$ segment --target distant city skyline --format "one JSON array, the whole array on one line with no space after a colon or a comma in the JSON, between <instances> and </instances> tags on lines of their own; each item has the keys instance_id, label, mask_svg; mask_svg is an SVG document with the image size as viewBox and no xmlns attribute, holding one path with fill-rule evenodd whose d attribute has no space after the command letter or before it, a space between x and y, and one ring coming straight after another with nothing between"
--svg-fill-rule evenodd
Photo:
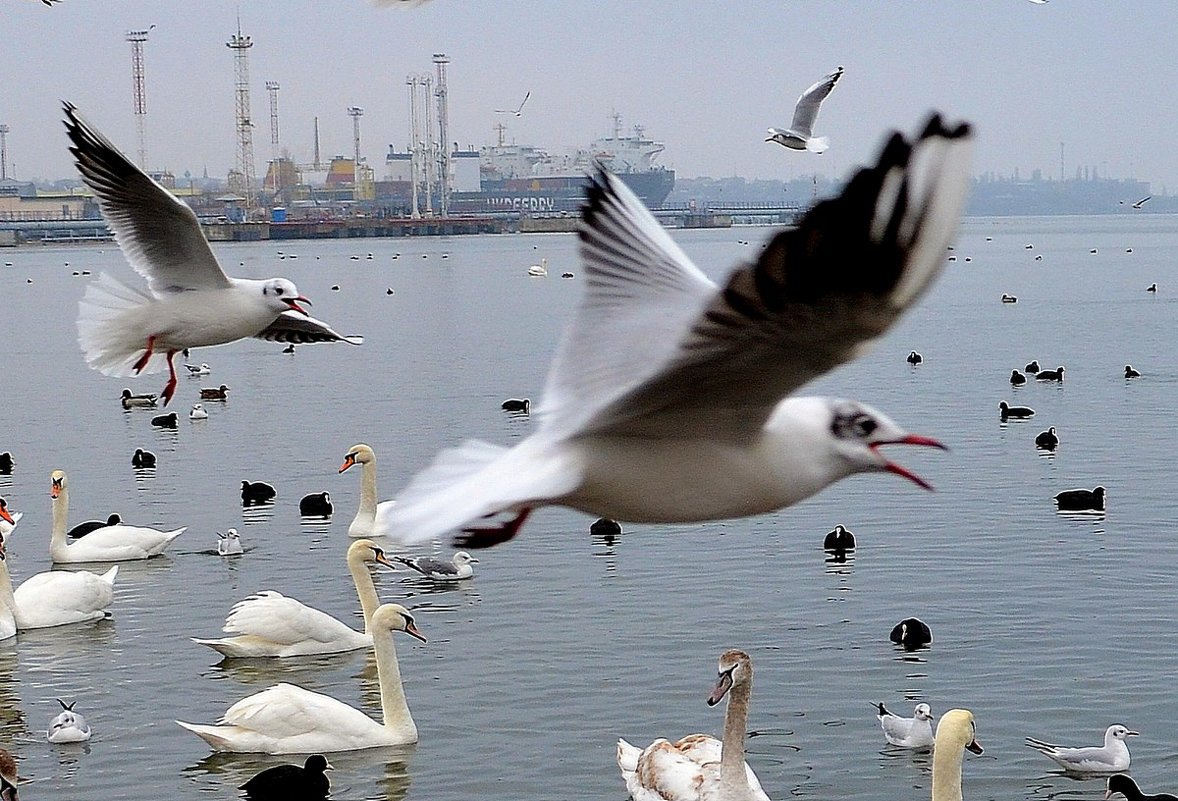
<instances>
[{"instance_id":1,"label":"distant city skyline","mask_svg":"<svg viewBox=\"0 0 1178 801\"><path fill-rule=\"evenodd\" d=\"M1178 186L1178 150L1170 144L1178 118L1168 37L1178 26L1178 4L1160 0L1138 3L1133 12L1095 0L1070 0L1041 5L1015 0L890 3L760 2L724 6L696 1L632 3L621 0L475 3L447 0L391 9L363 0L180 4L129 0L114 4L67 0L50 8L35 2L6 2L0 64L6 88L0 99L0 124L7 125L8 173L24 181L75 176L61 126L60 100L69 99L130 156L138 151L127 31L146 31L146 153L149 169L224 177L235 162L233 53L226 47L240 12L242 33L251 37L250 64L256 170L261 175L270 156L266 81L280 82L281 144L300 164L312 160L313 118L319 116L323 157L352 153L350 106L363 107L362 153L380 177L388 144L403 148L409 140L407 74L431 72L433 52L449 55L450 140L476 147L494 142L496 123L508 126L508 140L559 151L610 132L613 112L667 146L659 161L684 176L790 179L816 173L836 179L872 157L888 128L914 129L932 107L974 122L980 134L972 173L1059 178L1062 141L1064 177L1095 167L1102 176L1148 180L1157 191ZM847 72L823 106L814 133L831 137L831 150L822 155L789 152L764 140L766 127L787 125L798 94L840 63Z\"/></svg>"}]
</instances>

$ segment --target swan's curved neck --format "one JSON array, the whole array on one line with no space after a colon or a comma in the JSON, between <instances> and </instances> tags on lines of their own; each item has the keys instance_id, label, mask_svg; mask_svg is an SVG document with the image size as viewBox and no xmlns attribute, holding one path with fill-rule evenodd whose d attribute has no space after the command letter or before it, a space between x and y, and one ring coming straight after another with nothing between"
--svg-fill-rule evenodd
<instances>
[{"instance_id":1,"label":"swan's curved neck","mask_svg":"<svg viewBox=\"0 0 1178 801\"><path fill-rule=\"evenodd\" d=\"M943 747L934 749L932 773L932 801L962 801L962 767L964 756L964 749L960 747Z\"/></svg>"},{"instance_id":2,"label":"swan's curved neck","mask_svg":"<svg viewBox=\"0 0 1178 801\"><path fill-rule=\"evenodd\" d=\"M362 517L370 522L374 522L377 506L376 465L375 460L370 460L362 463L361 480L361 490L359 508L356 517Z\"/></svg>"},{"instance_id":3,"label":"swan's curved neck","mask_svg":"<svg viewBox=\"0 0 1178 801\"><path fill-rule=\"evenodd\" d=\"M52 511L52 523L50 549L51 557L55 559L68 548L66 537L69 501L67 487L62 487L58 497L53 500Z\"/></svg>"},{"instance_id":4,"label":"swan's curved neck","mask_svg":"<svg viewBox=\"0 0 1178 801\"><path fill-rule=\"evenodd\" d=\"M749 701L751 693L751 678L733 685L729 692L721 754L720 781L721 786L726 789L726 796L745 798L750 793L745 766L745 755L744 744L746 731Z\"/></svg>"},{"instance_id":5,"label":"swan's curved neck","mask_svg":"<svg viewBox=\"0 0 1178 801\"><path fill-rule=\"evenodd\" d=\"M380 686L384 728L400 734L410 731L416 734L416 727L408 708L393 639L393 633L388 629L379 629L373 632L374 646L377 665L378 681Z\"/></svg>"},{"instance_id":6,"label":"swan's curved neck","mask_svg":"<svg viewBox=\"0 0 1178 801\"><path fill-rule=\"evenodd\" d=\"M379 597L375 588L373 580L365 561L360 558L348 558L348 564L349 570L353 579L362 609L365 626L365 633L370 633L370 625L372 616L380 604Z\"/></svg>"},{"instance_id":7,"label":"swan's curved neck","mask_svg":"<svg viewBox=\"0 0 1178 801\"><path fill-rule=\"evenodd\" d=\"M11 626L15 631L16 627L16 605L12 583L6 560L0 560L0 621ZM0 629L5 629L5 625L0 624Z\"/></svg>"}]
</instances>

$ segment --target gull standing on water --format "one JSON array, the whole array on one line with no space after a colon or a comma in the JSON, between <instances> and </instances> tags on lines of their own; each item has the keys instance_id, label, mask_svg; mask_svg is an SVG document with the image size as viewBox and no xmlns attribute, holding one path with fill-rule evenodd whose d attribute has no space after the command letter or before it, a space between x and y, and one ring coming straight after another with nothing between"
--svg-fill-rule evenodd
<instances>
[{"instance_id":1,"label":"gull standing on water","mask_svg":"<svg viewBox=\"0 0 1178 801\"><path fill-rule=\"evenodd\" d=\"M800 97L796 104L792 121L788 129L769 127L766 142L776 142L789 149L809 151L820 154L830 147L828 137L812 137L812 129L818 115L822 101L828 96L843 73L845 68L841 66L808 88Z\"/></svg>"},{"instance_id":2,"label":"gull standing on water","mask_svg":"<svg viewBox=\"0 0 1178 801\"><path fill-rule=\"evenodd\" d=\"M309 316L300 303L310 303L287 278L253 279L229 278L222 269L203 234L195 213L131 162L114 145L80 116L73 104L65 103L66 127L78 169L95 196L121 250L133 268L147 280L149 292L127 287L105 273L89 285L79 305L78 338L89 365L105 374L121 376L162 369L163 363L153 357L163 356L171 376L161 395L166 406L176 390L175 355L185 349L222 344L248 337L287 342L343 341L359 345L363 338L341 336L324 323Z\"/></svg>"},{"instance_id":3,"label":"gull standing on water","mask_svg":"<svg viewBox=\"0 0 1178 801\"><path fill-rule=\"evenodd\" d=\"M893 443L944 447L933 439L908 433L885 415L855 400L788 395L815 378L860 354L922 294L944 266L944 253L957 228L967 185L971 130L967 124L948 126L934 115L913 143L892 134L875 167L859 170L838 197L818 203L795 228L776 233L753 263L739 266L719 288L698 269L621 180L603 170L593 181L579 229L581 258L589 281L549 372L537 431L511 449L473 440L442 453L403 490L389 516L390 535L405 542L426 540L465 526L458 547L487 547L513 537L536 506L562 505L621 521L661 523L713 520L756 515L789 506L856 472L892 472L928 489L926 481L886 458L879 448ZM469 528L473 520L509 512L510 521Z\"/></svg>"}]
</instances>

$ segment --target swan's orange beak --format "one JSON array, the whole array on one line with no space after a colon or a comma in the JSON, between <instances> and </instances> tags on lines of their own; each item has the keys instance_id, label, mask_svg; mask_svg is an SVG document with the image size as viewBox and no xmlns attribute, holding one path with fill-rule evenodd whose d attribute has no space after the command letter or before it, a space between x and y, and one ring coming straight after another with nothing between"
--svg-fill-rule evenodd
<instances>
[{"instance_id":1,"label":"swan's orange beak","mask_svg":"<svg viewBox=\"0 0 1178 801\"><path fill-rule=\"evenodd\" d=\"M61 484L58 480L54 479L51 485L51 498L57 499L61 493L63 488Z\"/></svg>"},{"instance_id":2,"label":"swan's orange beak","mask_svg":"<svg viewBox=\"0 0 1178 801\"><path fill-rule=\"evenodd\" d=\"M341 473L347 470L355 464L355 457L352 453L347 454L343 463L339 469L337 473Z\"/></svg>"},{"instance_id":3,"label":"swan's orange beak","mask_svg":"<svg viewBox=\"0 0 1178 801\"><path fill-rule=\"evenodd\" d=\"M427 642L426 637L420 632L412 621L407 621L405 631L408 634L418 639L424 643Z\"/></svg>"},{"instance_id":4,"label":"swan's orange beak","mask_svg":"<svg viewBox=\"0 0 1178 801\"><path fill-rule=\"evenodd\" d=\"M972 741L965 748L971 752L979 755L983 753L983 749L980 745L975 739L970 740Z\"/></svg>"},{"instance_id":5,"label":"swan's orange beak","mask_svg":"<svg viewBox=\"0 0 1178 801\"><path fill-rule=\"evenodd\" d=\"M6 505L0 498L0 518L6 521L11 524L15 524L15 522L7 510Z\"/></svg>"}]
</instances>

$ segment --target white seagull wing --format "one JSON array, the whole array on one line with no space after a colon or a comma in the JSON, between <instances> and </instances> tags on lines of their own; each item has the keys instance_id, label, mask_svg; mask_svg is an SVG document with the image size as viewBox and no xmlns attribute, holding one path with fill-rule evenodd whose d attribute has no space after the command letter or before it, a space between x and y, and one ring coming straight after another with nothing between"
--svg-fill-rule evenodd
<instances>
[{"instance_id":1,"label":"white seagull wing","mask_svg":"<svg viewBox=\"0 0 1178 801\"><path fill-rule=\"evenodd\" d=\"M158 297L173 292L189 290L228 289L232 284L219 264L202 232L195 212L131 162L103 135L91 126L71 103L65 103L66 130L73 145L70 149L85 182L95 194L104 217L112 228L117 243L132 267L147 280L150 291Z\"/></svg>"},{"instance_id":2,"label":"white seagull wing","mask_svg":"<svg viewBox=\"0 0 1178 801\"><path fill-rule=\"evenodd\" d=\"M971 132L966 124L949 129L934 115L914 144L893 133L876 166L858 171L838 197L816 205L795 228L775 235L755 263L735 270L721 290L714 290L674 245L633 194L607 175L594 187L582 227L582 253L589 276L587 294L549 384L544 403L580 433L644 436L703 436L743 443L756 434L779 401L791 391L859 354L926 290L945 263L944 253L958 226L967 185ZM577 397L590 400L576 415L566 411Z\"/></svg>"},{"instance_id":3,"label":"white seagull wing","mask_svg":"<svg viewBox=\"0 0 1178 801\"><path fill-rule=\"evenodd\" d=\"M332 329L327 323L312 317L290 311L281 313L270 325L254 336L260 339L286 343L305 344L310 343L340 341L355 345L363 344L363 337L358 335L344 336Z\"/></svg>"},{"instance_id":4,"label":"white seagull wing","mask_svg":"<svg viewBox=\"0 0 1178 801\"><path fill-rule=\"evenodd\" d=\"M559 344L538 411L542 428L557 436L577 431L592 416L649 379L659 366L675 356L678 340L716 292L716 286L690 260L623 181L604 171L593 182L579 228L581 258L586 270L585 292Z\"/></svg>"},{"instance_id":5,"label":"white seagull wing","mask_svg":"<svg viewBox=\"0 0 1178 801\"><path fill-rule=\"evenodd\" d=\"M804 91L799 98L795 107L791 128L796 133L809 137L819 112L821 104L832 90L844 71L843 67L839 66L836 70L830 73Z\"/></svg>"}]
</instances>

